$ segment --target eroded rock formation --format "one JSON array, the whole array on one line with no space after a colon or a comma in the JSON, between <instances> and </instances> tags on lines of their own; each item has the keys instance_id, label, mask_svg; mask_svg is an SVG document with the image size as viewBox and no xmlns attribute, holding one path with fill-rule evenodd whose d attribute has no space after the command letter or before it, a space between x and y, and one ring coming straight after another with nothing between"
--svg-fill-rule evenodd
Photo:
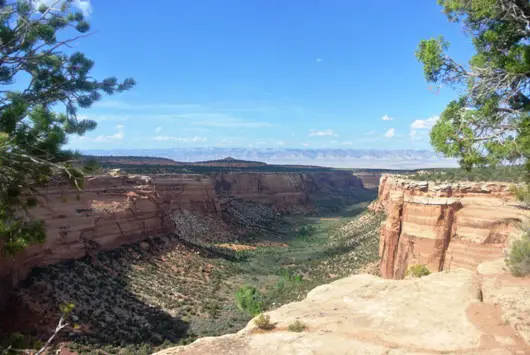
<instances>
[{"instance_id":1,"label":"eroded rock formation","mask_svg":"<svg viewBox=\"0 0 530 355\"><path fill-rule=\"evenodd\" d=\"M223 173L208 175L182 174L146 176L135 175L127 176L99 176L87 179L81 192L62 182L51 183L43 191L40 206L31 210L30 214L45 221L47 228L47 238L44 244L31 246L13 258L0 258L0 300L7 294L7 290L24 278L32 268L56 263L60 261L80 258L92 252L112 249L120 245L145 239L151 236L167 233L192 233L198 236L205 234L212 236L211 229L222 236L228 227L223 223L221 216L224 206L234 199L240 199L268 205L279 212L293 208L311 208L310 195L320 190L338 193L362 188L361 180L346 172L309 173ZM202 222L197 228L197 220Z\"/></svg>"},{"instance_id":2,"label":"eroded rock formation","mask_svg":"<svg viewBox=\"0 0 530 355\"><path fill-rule=\"evenodd\" d=\"M473 269L482 262L503 257L503 252L509 242L508 236L516 237L522 222L530 216L529 211L522 208L510 192L510 184L494 182L463 182L450 184L411 180L395 175L382 175L378 200L370 207L377 211L387 211L387 220L381 232L380 250L381 262L380 270L383 277L399 279L403 278L408 267L412 264L425 264L432 272L462 267Z\"/></svg>"},{"instance_id":3,"label":"eroded rock formation","mask_svg":"<svg viewBox=\"0 0 530 355\"><path fill-rule=\"evenodd\" d=\"M202 338L187 346L167 349L157 355L190 354L214 355L219 354L255 355L282 354L368 354L372 355L393 354L528 354L530 335L528 326L524 324L530 315L530 279L514 279L502 269L502 264L496 263L496 267L487 266L477 274L467 269L458 269L434 274L420 279L406 280L386 280L370 275L357 275L318 287L311 291L303 301L291 303L267 313L275 326L273 330L265 331L258 329L252 320L241 332L218 337ZM288 330L288 325L298 320L305 324L306 329L299 333Z\"/></svg>"}]
</instances>

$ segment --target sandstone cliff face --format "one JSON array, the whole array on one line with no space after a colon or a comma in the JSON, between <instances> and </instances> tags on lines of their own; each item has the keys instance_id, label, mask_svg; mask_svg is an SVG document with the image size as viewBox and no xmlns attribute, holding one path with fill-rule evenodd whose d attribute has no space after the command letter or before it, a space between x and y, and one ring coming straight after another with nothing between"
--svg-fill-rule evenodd
<instances>
[{"instance_id":1,"label":"sandstone cliff face","mask_svg":"<svg viewBox=\"0 0 530 355\"><path fill-rule=\"evenodd\" d=\"M528 210L522 209L510 192L510 185L506 183L487 182L465 182L449 184L408 180L400 176L382 175L378 201L371 206L374 210L387 212L387 220L381 232L380 250L381 262L380 270L383 277L400 279L404 277L408 266L419 263L425 265L432 271L438 271L460 267L473 269L482 262L503 257L503 250L507 245L509 236L517 235L521 223L530 217Z\"/></svg>"},{"instance_id":2,"label":"sandstone cliff face","mask_svg":"<svg viewBox=\"0 0 530 355\"><path fill-rule=\"evenodd\" d=\"M330 188L339 191L349 188L363 188L360 180L348 173L331 172L327 173L224 173L212 175L172 174L149 176L100 176L86 179L82 193L63 183L52 183L42 191L43 198L40 205L30 211L31 215L46 222L48 238L44 244L32 246L14 258L0 258L0 300L12 286L24 278L32 268L56 263L60 261L80 258L92 252L111 249L123 244L145 239L150 236L168 233L180 234L189 230L189 219L208 221L216 226L224 224L220 217L224 204L231 199L241 199L270 205L279 210L310 205L310 195L315 189Z\"/></svg>"},{"instance_id":3,"label":"sandstone cliff face","mask_svg":"<svg viewBox=\"0 0 530 355\"><path fill-rule=\"evenodd\" d=\"M363 184L366 189L370 189L377 190L379 186L380 180L383 173L381 173L373 171L362 171L358 172L354 172L354 175L358 177L362 180Z\"/></svg>"}]
</instances>

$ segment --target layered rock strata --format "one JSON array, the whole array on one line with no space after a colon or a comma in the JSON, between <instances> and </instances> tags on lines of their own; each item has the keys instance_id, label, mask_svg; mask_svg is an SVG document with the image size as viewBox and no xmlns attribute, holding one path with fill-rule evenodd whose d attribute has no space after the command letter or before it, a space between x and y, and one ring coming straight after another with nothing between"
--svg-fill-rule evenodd
<instances>
[{"instance_id":1,"label":"layered rock strata","mask_svg":"<svg viewBox=\"0 0 530 355\"><path fill-rule=\"evenodd\" d=\"M145 239L151 236L167 233L181 233L189 231L189 219L207 221L212 225L219 225L224 228L221 213L228 200L240 199L268 205L279 211L303 207L311 208L310 194L321 189L337 193L362 188L361 180L346 172L309 173L222 173L209 175L185 174L171 174L148 176L133 175L127 176L99 176L86 179L82 192L63 182L54 182L41 191L42 195L39 206L28 211L32 216L45 221L47 230L47 239L43 244L31 246L13 258L0 257L0 302L10 288L25 277L32 268L83 257L93 252L112 249L123 244Z\"/></svg>"},{"instance_id":2,"label":"layered rock strata","mask_svg":"<svg viewBox=\"0 0 530 355\"><path fill-rule=\"evenodd\" d=\"M521 206L510 192L510 184L495 182L480 182L440 183L409 180L403 177L394 175L382 175L378 200L370 207L377 211L386 211L387 219L381 231L380 249L381 263L380 271L383 277L399 279L403 278L408 267L413 264L424 264L432 271L438 271L461 267L473 269L482 262L502 257L509 241L509 237L516 237L521 231L521 223L530 217L529 211Z\"/></svg>"}]
</instances>

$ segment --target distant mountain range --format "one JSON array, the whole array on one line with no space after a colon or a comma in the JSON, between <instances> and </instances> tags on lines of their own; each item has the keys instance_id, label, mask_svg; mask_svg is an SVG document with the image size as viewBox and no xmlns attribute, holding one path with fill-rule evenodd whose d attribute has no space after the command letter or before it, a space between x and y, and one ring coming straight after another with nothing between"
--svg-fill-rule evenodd
<instances>
[{"instance_id":1,"label":"distant mountain range","mask_svg":"<svg viewBox=\"0 0 530 355\"><path fill-rule=\"evenodd\" d=\"M399 169L411 169L437 167L454 167L458 165L455 160L445 158L431 151L425 150L374 150L352 149L303 149L269 148L258 149L252 148L238 148L209 147L205 148L142 149L87 150L81 152L85 154L107 156L143 156L169 158L181 162L191 162L215 160L230 157L243 160L264 162L270 164L311 165L342 168L376 168Z\"/></svg>"}]
</instances>

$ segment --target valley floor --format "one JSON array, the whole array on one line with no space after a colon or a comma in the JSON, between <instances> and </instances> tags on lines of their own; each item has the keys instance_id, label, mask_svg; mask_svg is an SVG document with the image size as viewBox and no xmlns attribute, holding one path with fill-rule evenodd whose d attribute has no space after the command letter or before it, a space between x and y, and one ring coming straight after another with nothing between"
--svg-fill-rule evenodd
<instances>
[{"instance_id":1,"label":"valley floor","mask_svg":"<svg viewBox=\"0 0 530 355\"><path fill-rule=\"evenodd\" d=\"M236 332L244 327L252 317L236 307L235 294L244 285L256 287L262 295L263 309L272 309L291 301L305 298L308 291L319 285L372 268L378 258L379 229L384 216L367 211L368 201L346 206L337 212L316 216L285 216L267 230L237 241L205 244L172 236L153 239L107 252L98 253L80 260L63 263L34 271L17 292L17 300L12 306L0 329L4 334L24 330L26 339L44 338L58 319L58 305L67 301L76 305L71 317L74 327L64 334L62 346L82 354L147 354L165 347L189 343L198 337L218 335Z\"/></svg>"}]
</instances>

